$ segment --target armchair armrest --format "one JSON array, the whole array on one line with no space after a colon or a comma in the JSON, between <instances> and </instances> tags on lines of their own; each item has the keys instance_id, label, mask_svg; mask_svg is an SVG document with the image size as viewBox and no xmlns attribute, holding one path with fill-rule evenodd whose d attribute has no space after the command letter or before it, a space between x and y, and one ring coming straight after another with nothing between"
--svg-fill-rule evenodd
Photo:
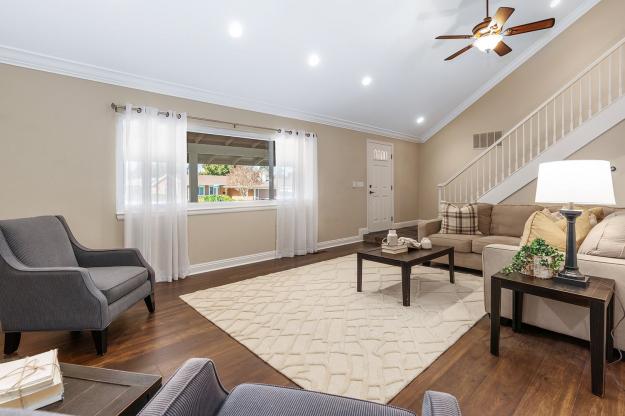
<instances>
[{"instance_id":1,"label":"armchair armrest","mask_svg":"<svg viewBox=\"0 0 625 416\"><path fill-rule=\"evenodd\" d=\"M138 415L143 416L159 416L163 415L174 416L209 416L216 415L228 395L227 391L222 385L217 375L214 364L210 359L194 358L186 362L144 408Z\"/></svg>"},{"instance_id":2,"label":"armchair armrest","mask_svg":"<svg viewBox=\"0 0 625 416\"><path fill-rule=\"evenodd\" d=\"M134 266L147 268L152 285L152 291L154 290L155 276L155 272L143 257L139 250L135 248L107 249L89 249L80 244L72 233L63 216L57 216L68 234L77 261L80 266L85 268L94 267Z\"/></svg>"},{"instance_id":3,"label":"armchair armrest","mask_svg":"<svg viewBox=\"0 0 625 416\"><path fill-rule=\"evenodd\" d=\"M417 235L419 242L423 238L428 236L439 232L441 228L442 220L440 219L433 219L431 220L421 221L417 226Z\"/></svg>"},{"instance_id":4,"label":"armchair armrest","mask_svg":"<svg viewBox=\"0 0 625 416\"><path fill-rule=\"evenodd\" d=\"M76 267L27 267L14 256L2 234L0 232L0 323L4 331L71 330L85 329L100 330L106 328L110 322L107 302L105 297L95 285L87 269ZM81 310L80 314L75 312Z\"/></svg>"},{"instance_id":5,"label":"armchair armrest","mask_svg":"<svg viewBox=\"0 0 625 416\"><path fill-rule=\"evenodd\" d=\"M451 394L433 391L426 391L423 399L422 416L461 416L461 413L457 399Z\"/></svg>"}]
</instances>

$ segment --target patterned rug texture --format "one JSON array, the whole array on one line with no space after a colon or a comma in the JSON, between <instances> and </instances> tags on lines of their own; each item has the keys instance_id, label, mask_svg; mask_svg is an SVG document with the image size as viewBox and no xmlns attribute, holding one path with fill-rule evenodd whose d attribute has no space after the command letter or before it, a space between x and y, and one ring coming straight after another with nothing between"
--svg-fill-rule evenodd
<instances>
[{"instance_id":1,"label":"patterned rug texture","mask_svg":"<svg viewBox=\"0 0 625 416\"><path fill-rule=\"evenodd\" d=\"M184 301L259 357L303 388L383 403L387 403L464 334L485 314L483 303L483 278L471 274L455 272L455 284L449 283L448 270L421 266L413 266L411 282L411 307L402 306L400 268L367 261L363 262L363 293L356 292L356 258L355 254L204 290L181 296Z\"/></svg>"}]
</instances>

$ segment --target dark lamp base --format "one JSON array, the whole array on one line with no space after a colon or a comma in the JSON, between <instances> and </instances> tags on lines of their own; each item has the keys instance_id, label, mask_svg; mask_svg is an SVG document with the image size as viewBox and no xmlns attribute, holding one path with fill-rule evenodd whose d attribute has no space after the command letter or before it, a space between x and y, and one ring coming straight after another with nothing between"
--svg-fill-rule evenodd
<instances>
[{"instance_id":1,"label":"dark lamp base","mask_svg":"<svg viewBox=\"0 0 625 416\"><path fill-rule=\"evenodd\" d=\"M565 269L557 274L554 278L554 282L585 288L589 286L589 280L588 276L583 275L577 270L569 270Z\"/></svg>"}]
</instances>

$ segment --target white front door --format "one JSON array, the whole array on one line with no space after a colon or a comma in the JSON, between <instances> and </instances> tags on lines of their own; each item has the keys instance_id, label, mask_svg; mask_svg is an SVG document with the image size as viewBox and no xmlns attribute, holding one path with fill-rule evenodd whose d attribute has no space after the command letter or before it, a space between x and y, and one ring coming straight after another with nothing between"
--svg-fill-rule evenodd
<instances>
[{"instance_id":1,"label":"white front door","mask_svg":"<svg viewBox=\"0 0 625 416\"><path fill-rule=\"evenodd\" d=\"M368 223L367 227L369 232L391 229L393 222L393 148L392 144L367 140L367 207Z\"/></svg>"}]
</instances>

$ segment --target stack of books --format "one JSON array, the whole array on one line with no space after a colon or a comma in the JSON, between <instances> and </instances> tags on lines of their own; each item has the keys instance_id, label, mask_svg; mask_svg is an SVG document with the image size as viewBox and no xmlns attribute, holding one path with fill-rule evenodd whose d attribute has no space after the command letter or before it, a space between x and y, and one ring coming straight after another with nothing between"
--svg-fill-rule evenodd
<instances>
[{"instance_id":1,"label":"stack of books","mask_svg":"<svg viewBox=\"0 0 625 416\"><path fill-rule=\"evenodd\" d=\"M383 253L392 254L397 254L406 253L408 250L408 245L406 244L401 244L393 246L389 246L388 244L384 243L382 245L382 251Z\"/></svg>"},{"instance_id":2,"label":"stack of books","mask_svg":"<svg viewBox=\"0 0 625 416\"><path fill-rule=\"evenodd\" d=\"M56 349L35 356L0 364L0 408L19 408L32 410L41 408L58 401L62 400L64 391L58 358Z\"/></svg>"}]
</instances>

